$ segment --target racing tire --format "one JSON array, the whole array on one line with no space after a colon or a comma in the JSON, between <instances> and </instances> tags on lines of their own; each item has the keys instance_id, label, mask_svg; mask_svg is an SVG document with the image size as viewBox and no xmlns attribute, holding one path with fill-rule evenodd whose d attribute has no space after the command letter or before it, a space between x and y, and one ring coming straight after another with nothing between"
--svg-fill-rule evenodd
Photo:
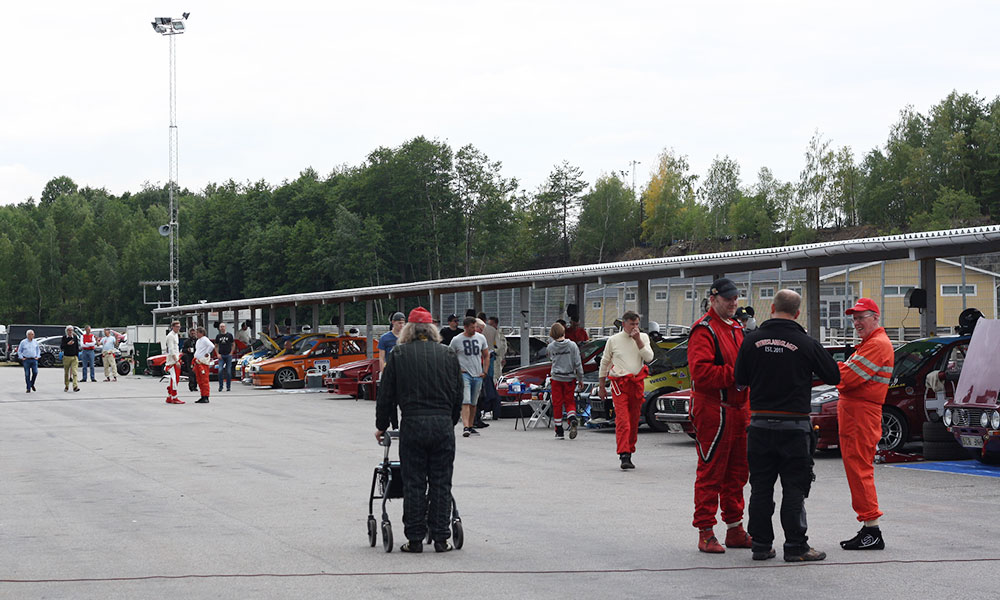
<instances>
[{"instance_id":1,"label":"racing tire","mask_svg":"<svg viewBox=\"0 0 1000 600\"><path fill-rule=\"evenodd\" d=\"M960 446L953 440L946 442L923 441L923 456L926 461L937 461L960 460L969 458L964 448Z\"/></svg>"},{"instance_id":2,"label":"racing tire","mask_svg":"<svg viewBox=\"0 0 1000 600\"><path fill-rule=\"evenodd\" d=\"M368 400L369 392L369 388L372 378L371 374L367 374L359 379L359 382L357 395L357 399L362 400Z\"/></svg>"},{"instance_id":3,"label":"racing tire","mask_svg":"<svg viewBox=\"0 0 1000 600\"><path fill-rule=\"evenodd\" d=\"M969 453L973 455L974 458L983 464L993 466L1000 465L1000 453L994 452L987 452L984 454L978 449L970 449Z\"/></svg>"},{"instance_id":4,"label":"racing tire","mask_svg":"<svg viewBox=\"0 0 1000 600\"><path fill-rule=\"evenodd\" d=\"M945 443L943 442L957 443L953 434L946 428L942 422L939 421L935 422L925 422L922 426L922 438L924 442L934 442Z\"/></svg>"},{"instance_id":5,"label":"racing tire","mask_svg":"<svg viewBox=\"0 0 1000 600\"><path fill-rule=\"evenodd\" d=\"M908 424L904 415L897 409L893 407L884 407L882 417L882 428L883 434L881 439L878 444L879 449L899 452L909 439Z\"/></svg>"},{"instance_id":6,"label":"racing tire","mask_svg":"<svg viewBox=\"0 0 1000 600\"><path fill-rule=\"evenodd\" d=\"M279 370L274 377L274 387L279 388L290 388L292 383L297 380L296 373L294 369L286 367Z\"/></svg>"},{"instance_id":7,"label":"racing tire","mask_svg":"<svg viewBox=\"0 0 1000 600\"><path fill-rule=\"evenodd\" d=\"M461 549L464 544L464 532L461 520L459 519L454 519L452 523L452 538L455 549Z\"/></svg>"},{"instance_id":8,"label":"racing tire","mask_svg":"<svg viewBox=\"0 0 1000 600\"><path fill-rule=\"evenodd\" d=\"M368 536L369 542L371 547L375 547L377 543L378 529L376 521L373 516L369 515L367 521L367 526Z\"/></svg>"},{"instance_id":9,"label":"racing tire","mask_svg":"<svg viewBox=\"0 0 1000 600\"><path fill-rule=\"evenodd\" d=\"M381 523L383 547L386 553L391 553L393 548L393 538L391 524L388 520Z\"/></svg>"},{"instance_id":10,"label":"racing tire","mask_svg":"<svg viewBox=\"0 0 1000 600\"><path fill-rule=\"evenodd\" d=\"M667 387L660 390L660 393L646 401L644 409L644 416L647 426L652 430L658 432L669 432L669 424L658 421L655 417L657 410L657 405L660 397L665 394L677 391L675 388Z\"/></svg>"},{"instance_id":11,"label":"racing tire","mask_svg":"<svg viewBox=\"0 0 1000 600\"><path fill-rule=\"evenodd\" d=\"M55 366L55 360L53 356L49 354L42 354L38 361L39 367L48 368Z\"/></svg>"},{"instance_id":12,"label":"racing tire","mask_svg":"<svg viewBox=\"0 0 1000 600\"><path fill-rule=\"evenodd\" d=\"M125 360L118 362L116 369L118 374L119 375L124 377L130 375L132 371L132 366L130 362Z\"/></svg>"}]
</instances>

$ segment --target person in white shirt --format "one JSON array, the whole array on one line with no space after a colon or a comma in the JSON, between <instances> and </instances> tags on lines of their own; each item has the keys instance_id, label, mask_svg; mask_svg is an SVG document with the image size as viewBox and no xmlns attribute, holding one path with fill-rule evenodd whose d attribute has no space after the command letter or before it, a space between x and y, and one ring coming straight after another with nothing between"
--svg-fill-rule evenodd
<instances>
[{"instance_id":1,"label":"person in white shirt","mask_svg":"<svg viewBox=\"0 0 1000 600\"><path fill-rule=\"evenodd\" d=\"M622 317L622 331L608 338L603 352L599 373L599 395L602 401L606 401L607 395L606 382L610 381L615 412L615 424L617 447L622 469L631 469L635 468L630 459L635 450L640 412L644 396L644 380L649 371L645 363L652 361L653 353L648 335L639 331L639 314L628 310Z\"/></svg>"},{"instance_id":2,"label":"person in white shirt","mask_svg":"<svg viewBox=\"0 0 1000 600\"><path fill-rule=\"evenodd\" d=\"M215 350L215 344L207 337L207 333L204 327L198 327L196 330L197 340L192 365L197 381L201 397L194 403L209 403L210 388L209 377L209 365L212 356Z\"/></svg>"},{"instance_id":3,"label":"person in white shirt","mask_svg":"<svg viewBox=\"0 0 1000 600\"><path fill-rule=\"evenodd\" d=\"M116 347L117 339L110 328L104 328L104 335L99 342L101 346L102 359L105 377L105 383L112 380L117 381L116 362L114 352Z\"/></svg>"},{"instance_id":4,"label":"person in white shirt","mask_svg":"<svg viewBox=\"0 0 1000 600\"><path fill-rule=\"evenodd\" d=\"M180 356L179 341L180 321L173 321L171 324L171 329L166 337L166 351L165 374L168 378L167 395L166 403L175 404L184 404L185 402L179 399L177 392L177 385L179 380L180 368Z\"/></svg>"},{"instance_id":5,"label":"person in white shirt","mask_svg":"<svg viewBox=\"0 0 1000 600\"><path fill-rule=\"evenodd\" d=\"M34 339L34 330L27 330L26 336L19 344L17 350L18 357L22 362L24 370L26 385L26 394L36 390L35 385L38 372L38 360L40 357L40 350L38 341Z\"/></svg>"}]
</instances>

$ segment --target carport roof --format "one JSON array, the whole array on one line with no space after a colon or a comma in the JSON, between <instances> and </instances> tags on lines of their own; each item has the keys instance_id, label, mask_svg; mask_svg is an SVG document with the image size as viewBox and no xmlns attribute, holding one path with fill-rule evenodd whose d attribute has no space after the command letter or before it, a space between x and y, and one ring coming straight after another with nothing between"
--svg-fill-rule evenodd
<instances>
[{"instance_id":1,"label":"carport roof","mask_svg":"<svg viewBox=\"0 0 1000 600\"><path fill-rule=\"evenodd\" d=\"M859 263L876 260L938 258L1000 251L1000 225L925 232L780 247L694 255L665 257L453 278L377 286L250 298L158 308L152 311L154 315L175 314L241 308L321 304L425 295L431 290L438 294L529 287L539 288L587 283L608 283L673 276L688 277L776 268L791 270Z\"/></svg>"}]
</instances>

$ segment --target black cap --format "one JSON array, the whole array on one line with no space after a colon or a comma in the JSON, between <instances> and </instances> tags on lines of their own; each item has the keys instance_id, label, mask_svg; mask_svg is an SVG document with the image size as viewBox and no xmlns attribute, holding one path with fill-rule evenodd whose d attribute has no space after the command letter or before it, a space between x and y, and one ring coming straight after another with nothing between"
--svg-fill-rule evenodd
<instances>
[{"instance_id":1,"label":"black cap","mask_svg":"<svg viewBox=\"0 0 1000 600\"><path fill-rule=\"evenodd\" d=\"M459 317L455 314L452 314L448 316L447 320L448 322L453 321L458 321Z\"/></svg>"},{"instance_id":2,"label":"black cap","mask_svg":"<svg viewBox=\"0 0 1000 600\"><path fill-rule=\"evenodd\" d=\"M749 319L750 315L745 307L738 307L735 313L735 318L741 320L745 320Z\"/></svg>"},{"instance_id":3,"label":"black cap","mask_svg":"<svg viewBox=\"0 0 1000 600\"><path fill-rule=\"evenodd\" d=\"M714 281L710 291L710 295L719 295L727 299L732 299L738 297L739 291L733 282L727 278L721 278Z\"/></svg>"},{"instance_id":4,"label":"black cap","mask_svg":"<svg viewBox=\"0 0 1000 600\"><path fill-rule=\"evenodd\" d=\"M391 317L390 321L406 321L406 316L401 312L395 312Z\"/></svg>"}]
</instances>

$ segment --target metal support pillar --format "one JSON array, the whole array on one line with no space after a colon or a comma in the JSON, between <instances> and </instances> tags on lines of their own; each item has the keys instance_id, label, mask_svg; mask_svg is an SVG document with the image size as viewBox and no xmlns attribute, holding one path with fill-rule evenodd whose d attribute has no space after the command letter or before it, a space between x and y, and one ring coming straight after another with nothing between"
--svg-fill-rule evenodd
<instances>
[{"instance_id":1,"label":"metal support pillar","mask_svg":"<svg viewBox=\"0 0 1000 600\"><path fill-rule=\"evenodd\" d=\"M317 333L319 330L319 304L312 304L312 321L311 325L312 329L312 333Z\"/></svg>"},{"instance_id":2,"label":"metal support pillar","mask_svg":"<svg viewBox=\"0 0 1000 600\"><path fill-rule=\"evenodd\" d=\"M820 304L819 267L808 267L806 270L806 305L807 327L809 335L816 339L820 339Z\"/></svg>"},{"instance_id":3,"label":"metal support pillar","mask_svg":"<svg viewBox=\"0 0 1000 600\"><path fill-rule=\"evenodd\" d=\"M529 342L530 330L530 297L531 287L520 288L520 348L521 366L528 366L530 363L530 346Z\"/></svg>"},{"instance_id":4,"label":"metal support pillar","mask_svg":"<svg viewBox=\"0 0 1000 600\"><path fill-rule=\"evenodd\" d=\"M258 334L256 323L256 309L252 307L249 310L249 316L251 339L256 338Z\"/></svg>"},{"instance_id":5,"label":"metal support pillar","mask_svg":"<svg viewBox=\"0 0 1000 600\"><path fill-rule=\"evenodd\" d=\"M649 279L639 279L637 282L637 302L638 312L640 316L640 328L648 332L649 330Z\"/></svg>"},{"instance_id":6,"label":"metal support pillar","mask_svg":"<svg viewBox=\"0 0 1000 600\"><path fill-rule=\"evenodd\" d=\"M293 304L290 308L290 321L291 333L294 334L298 333L297 324L297 307Z\"/></svg>"},{"instance_id":7,"label":"metal support pillar","mask_svg":"<svg viewBox=\"0 0 1000 600\"><path fill-rule=\"evenodd\" d=\"M473 294L473 308L477 316L483 310L483 297L481 291L474 291Z\"/></svg>"},{"instance_id":8,"label":"metal support pillar","mask_svg":"<svg viewBox=\"0 0 1000 600\"><path fill-rule=\"evenodd\" d=\"M433 319L437 320L440 326L442 317L439 305L440 303L439 296L434 289L428 290L429 298L429 304L428 309L431 314Z\"/></svg>"},{"instance_id":9,"label":"metal support pillar","mask_svg":"<svg viewBox=\"0 0 1000 600\"><path fill-rule=\"evenodd\" d=\"M579 317L579 327L586 328L586 284L576 284L574 287L574 297Z\"/></svg>"},{"instance_id":10,"label":"metal support pillar","mask_svg":"<svg viewBox=\"0 0 1000 600\"><path fill-rule=\"evenodd\" d=\"M271 305L268 310L269 325L267 333L270 337L270 335L276 335L275 329L276 325L276 307L273 305Z\"/></svg>"},{"instance_id":11,"label":"metal support pillar","mask_svg":"<svg viewBox=\"0 0 1000 600\"><path fill-rule=\"evenodd\" d=\"M338 326L338 332L341 336L346 334L345 327L345 305L344 301L339 303Z\"/></svg>"},{"instance_id":12,"label":"metal support pillar","mask_svg":"<svg viewBox=\"0 0 1000 600\"><path fill-rule=\"evenodd\" d=\"M366 333L365 333L367 341L366 348L366 357L369 359L373 358L373 301L368 299L365 303L366 309Z\"/></svg>"},{"instance_id":13,"label":"metal support pillar","mask_svg":"<svg viewBox=\"0 0 1000 600\"><path fill-rule=\"evenodd\" d=\"M921 337L926 337L936 335L937 321L936 305L937 301L936 266L936 258L925 258L920 260L919 270L920 274L920 287L926 290L927 307L922 312L920 316L920 333Z\"/></svg>"},{"instance_id":14,"label":"metal support pillar","mask_svg":"<svg viewBox=\"0 0 1000 600\"><path fill-rule=\"evenodd\" d=\"M396 297L396 311L399 312L406 313L405 309L405 305L404 298L400 297Z\"/></svg>"}]
</instances>

